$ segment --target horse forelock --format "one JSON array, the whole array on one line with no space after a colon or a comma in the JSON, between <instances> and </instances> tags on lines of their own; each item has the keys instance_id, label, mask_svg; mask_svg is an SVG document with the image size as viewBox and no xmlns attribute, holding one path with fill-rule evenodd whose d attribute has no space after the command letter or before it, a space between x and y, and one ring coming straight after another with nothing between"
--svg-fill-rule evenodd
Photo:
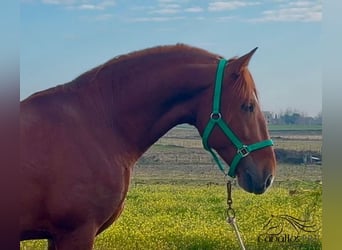
<instances>
[{"instance_id":1,"label":"horse forelock","mask_svg":"<svg viewBox=\"0 0 342 250\"><path fill-rule=\"evenodd\" d=\"M258 95L255 83L253 78L247 66L246 66L241 69L240 74L238 78L234 83L233 86L234 94L238 96L240 98L244 100L250 100L254 98L258 101ZM235 57L228 60L228 63L238 59Z\"/></svg>"}]
</instances>

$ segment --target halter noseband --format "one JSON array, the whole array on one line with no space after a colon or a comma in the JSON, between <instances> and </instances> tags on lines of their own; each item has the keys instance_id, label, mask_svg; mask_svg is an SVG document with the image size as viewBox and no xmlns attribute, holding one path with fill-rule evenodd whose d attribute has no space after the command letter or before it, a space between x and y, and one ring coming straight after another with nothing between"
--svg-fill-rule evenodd
<instances>
[{"instance_id":1,"label":"halter noseband","mask_svg":"<svg viewBox=\"0 0 342 250\"><path fill-rule=\"evenodd\" d=\"M242 143L229 127L227 123L223 120L220 111L220 103L222 86L224 71L227 61L226 59L220 59L217 69L213 101L213 107L210 119L204 130L202 138L202 142L205 149L210 152L213 158L217 164L220 169L224 174L234 178L237 166L241 159L247 156L250 152L264 148L264 147L273 146L273 141L269 139L249 145L246 145ZM225 168L219 159L217 155L213 149L208 145L208 140L211 133L216 125L220 127L223 132L234 145L237 149L237 152L232 161L229 170L227 174L225 172Z\"/></svg>"}]
</instances>

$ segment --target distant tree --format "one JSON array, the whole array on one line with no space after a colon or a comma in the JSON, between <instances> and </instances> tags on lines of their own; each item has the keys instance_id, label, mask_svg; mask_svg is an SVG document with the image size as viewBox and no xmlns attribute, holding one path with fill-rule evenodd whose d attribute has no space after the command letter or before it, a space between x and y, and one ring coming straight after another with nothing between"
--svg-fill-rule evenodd
<instances>
[{"instance_id":1,"label":"distant tree","mask_svg":"<svg viewBox=\"0 0 342 250\"><path fill-rule=\"evenodd\" d=\"M322 124L322 111L320 111L314 118L315 123L318 124Z\"/></svg>"},{"instance_id":2,"label":"distant tree","mask_svg":"<svg viewBox=\"0 0 342 250\"><path fill-rule=\"evenodd\" d=\"M274 115L273 124L285 124L289 125L296 124L300 124L304 125L304 124L308 125L317 124L322 124L322 112L319 112L315 117L311 117L306 114L306 113L296 110L288 108L285 112L283 110L279 113Z\"/></svg>"},{"instance_id":3,"label":"distant tree","mask_svg":"<svg viewBox=\"0 0 342 250\"><path fill-rule=\"evenodd\" d=\"M285 112L283 119L286 125L287 124L297 124L301 117L301 114L297 112L293 112L289 110Z\"/></svg>"}]
</instances>

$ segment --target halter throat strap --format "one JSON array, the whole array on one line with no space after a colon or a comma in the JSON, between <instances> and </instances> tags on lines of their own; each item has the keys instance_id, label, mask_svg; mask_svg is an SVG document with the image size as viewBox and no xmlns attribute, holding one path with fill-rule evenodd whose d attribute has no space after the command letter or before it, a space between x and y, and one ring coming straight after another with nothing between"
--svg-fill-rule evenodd
<instances>
[{"instance_id":1,"label":"halter throat strap","mask_svg":"<svg viewBox=\"0 0 342 250\"><path fill-rule=\"evenodd\" d=\"M218 166L221 171L227 176L234 178L236 175L236 169L241 159L249 155L253 151L264 148L264 147L273 146L273 141L269 139L263 141L248 145L243 144L233 132L228 125L222 118L222 115L220 111L221 99L222 86L224 74L224 70L227 63L227 59L220 59L217 69L213 101L213 106L209 121L204 130L202 138L202 142L204 149L210 152L214 160ZM237 152L232 161L230 165L228 173L225 169L224 164L220 160L216 152L209 146L208 141L211 134L216 125L218 126L237 149Z\"/></svg>"}]
</instances>

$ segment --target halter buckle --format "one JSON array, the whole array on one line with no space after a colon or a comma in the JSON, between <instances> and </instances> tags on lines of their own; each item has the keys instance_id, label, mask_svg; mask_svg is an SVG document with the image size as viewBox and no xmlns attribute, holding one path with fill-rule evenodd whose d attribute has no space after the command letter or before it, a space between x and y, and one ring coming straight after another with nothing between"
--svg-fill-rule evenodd
<instances>
[{"instance_id":1,"label":"halter buckle","mask_svg":"<svg viewBox=\"0 0 342 250\"><path fill-rule=\"evenodd\" d=\"M237 150L237 154L239 154L243 157L247 157L245 156L249 155L250 152L247 145L243 145L242 147Z\"/></svg>"}]
</instances>

